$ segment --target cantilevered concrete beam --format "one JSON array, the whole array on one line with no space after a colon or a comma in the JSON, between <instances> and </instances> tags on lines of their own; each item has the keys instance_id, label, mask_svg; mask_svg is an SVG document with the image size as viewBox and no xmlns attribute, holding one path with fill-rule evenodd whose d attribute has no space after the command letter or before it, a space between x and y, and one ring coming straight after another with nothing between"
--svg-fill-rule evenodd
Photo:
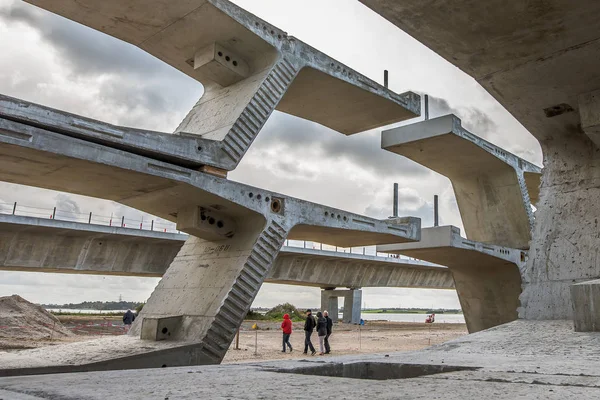
<instances>
[{"instance_id":1,"label":"cantilevered concrete beam","mask_svg":"<svg viewBox=\"0 0 600 400\"><path fill-rule=\"evenodd\" d=\"M0 118L0 180L81 194L116 201L191 228L199 237L190 237L181 248L148 301L140 318L136 319L128 339L119 339L95 347L98 352L84 351L86 357L76 357L57 367L58 360L49 354L43 369L13 370L9 373L39 373L43 372L156 367L183 365L212 364L220 362L286 239L296 236L344 247L420 239L420 220L412 218L380 221L303 201L165 162L75 138L35 126ZM223 228L230 229L226 235L220 235ZM195 207L199 209L198 213L188 213ZM114 351L112 345L125 351ZM152 345L143 339L155 340Z\"/></svg>"},{"instance_id":2,"label":"cantilevered concrete beam","mask_svg":"<svg viewBox=\"0 0 600 400\"><path fill-rule=\"evenodd\" d=\"M66 114L61 127L64 133L97 141L115 147L174 161L179 165L210 166L226 170L235 168L273 111L277 110L313 121L348 135L411 118L420 114L420 97L412 92L397 94L226 0L194 0L176 4L166 0L134 0L126 1L62 0L50 2L31 0L31 3L137 46L202 83L206 91L177 129L177 136L172 136L118 127ZM8 107L0 105L0 114L32 123L47 124L44 114L15 105ZM166 144L157 150L155 143L159 142Z\"/></svg>"},{"instance_id":3,"label":"cantilevered concrete beam","mask_svg":"<svg viewBox=\"0 0 600 400\"><path fill-rule=\"evenodd\" d=\"M539 141L544 153L544 170L528 264L525 272L520 317L528 319L569 319L573 317L573 306L569 288L575 282L598 279L600 275L596 219L600 218L599 186L600 154L597 142L590 134L590 126L585 120L581 97L600 88L600 25L598 21L600 2L593 0L566 1L562 0L526 1L518 0L360 0L365 4L413 37L471 76L504 107Z\"/></svg>"},{"instance_id":4,"label":"cantilevered concrete beam","mask_svg":"<svg viewBox=\"0 0 600 400\"><path fill-rule=\"evenodd\" d=\"M35 272L153 277L162 277L187 239L188 235L89 224L31 217L0 214L0 270ZM420 261L283 246L264 282L319 287L392 287L454 289L454 283L450 271L444 267Z\"/></svg>"},{"instance_id":5,"label":"cantilevered concrete beam","mask_svg":"<svg viewBox=\"0 0 600 400\"><path fill-rule=\"evenodd\" d=\"M421 241L416 243L378 246L377 251L401 254L436 263L443 263L451 270L468 329L470 333L490 328L517 319L517 312L521 290L521 280L520 269L525 263L526 253L521 250L475 242L461 237L459 228L451 226L422 229Z\"/></svg>"},{"instance_id":6,"label":"cantilevered concrete beam","mask_svg":"<svg viewBox=\"0 0 600 400\"><path fill-rule=\"evenodd\" d=\"M452 183L467 237L472 240L517 248L528 248L533 218L529 188L533 189L533 198L537 200L539 190L540 168L474 135L462 127L460 119L453 115L448 115L382 132L382 148L404 156L437 172L448 177Z\"/></svg>"}]
</instances>

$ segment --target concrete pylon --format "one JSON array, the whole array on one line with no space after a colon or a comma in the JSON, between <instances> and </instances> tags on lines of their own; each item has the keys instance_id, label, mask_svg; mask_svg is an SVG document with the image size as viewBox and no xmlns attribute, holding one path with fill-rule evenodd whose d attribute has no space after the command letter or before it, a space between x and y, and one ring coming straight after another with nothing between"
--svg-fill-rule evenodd
<instances>
[{"instance_id":1,"label":"concrete pylon","mask_svg":"<svg viewBox=\"0 0 600 400\"><path fill-rule=\"evenodd\" d=\"M287 230L274 220L265 223L264 218L247 218L238 227L235 237L229 240L212 242L194 237L188 239L145 305L140 318L136 319L129 335L151 340L173 340L185 342L193 341L202 343L184 358L175 360L170 358L168 365L190 365L220 363L271 267L287 235Z\"/></svg>"},{"instance_id":2,"label":"concrete pylon","mask_svg":"<svg viewBox=\"0 0 600 400\"><path fill-rule=\"evenodd\" d=\"M382 148L406 157L451 179L467 238L480 242L522 249L528 248L533 224L533 214L531 205L538 197L541 174L540 168L480 138L463 128L460 119L452 114L388 130L382 133Z\"/></svg>"},{"instance_id":3,"label":"concrete pylon","mask_svg":"<svg viewBox=\"0 0 600 400\"><path fill-rule=\"evenodd\" d=\"M521 278L520 271L526 263L526 251L471 241L460 236L460 229L452 226L422 228L421 241L414 243L376 246L378 251L400 254L446 265L451 270L460 302L469 332L473 333L515 320L518 316L519 298L521 291Z\"/></svg>"},{"instance_id":4,"label":"concrete pylon","mask_svg":"<svg viewBox=\"0 0 600 400\"><path fill-rule=\"evenodd\" d=\"M338 320L338 298L343 296L344 300L343 322L347 323L358 324L361 318L362 290L354 288L345 290L329 289L325 289L321 291L321 310L328 310L330 315L334 322Z\"/></svg>"}]
</instances>

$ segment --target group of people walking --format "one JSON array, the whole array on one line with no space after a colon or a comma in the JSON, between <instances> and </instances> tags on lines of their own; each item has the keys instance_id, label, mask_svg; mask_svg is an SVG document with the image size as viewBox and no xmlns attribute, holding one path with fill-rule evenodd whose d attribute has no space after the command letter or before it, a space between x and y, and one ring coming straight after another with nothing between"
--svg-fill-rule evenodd
<instances>
[{"instance_id":1,"label":"group of people walking","mask_svg":"<svg viewBox=\"0 0 600 400\"><path fill-rule=\"evenodd\" d=\"M320 355L329 354L331 350L329 342L329 339L332 333L333 322L327 311L322 312L317 312L316 319L312 314L312 310L308 309L306 313L306 318L304 326L305 340L304 354L308 354L308 350L310 349L311 355L315 355L316 351L312 343L311 338L313 331L316 329L318 335ZM282 352L286 353L286 345L292 353L293 349L289 340L292 333L292 322L288 314L285 314L281 326L283 333L283 348Z\"/></svg>"}]
</instances>

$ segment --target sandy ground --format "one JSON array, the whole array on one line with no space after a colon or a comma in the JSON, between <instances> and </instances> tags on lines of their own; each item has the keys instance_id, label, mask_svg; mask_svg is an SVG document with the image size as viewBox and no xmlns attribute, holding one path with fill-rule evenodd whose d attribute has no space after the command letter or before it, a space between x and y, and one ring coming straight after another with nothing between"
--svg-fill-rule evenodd
<instances>
[{"instance_id":1,"label":"sandy ground","mask_svg":"<svg viewBox=\"0 0 600 400\"><path fill-rule=\"evenodd\" d=\"M331 355L408 351L421 349L451 340L467 334L466 325L437 323L431 324L376 321L370 321L364 326L336 324L330 342L332 349ZM282 334L279 329L280 323L259 321L245 321L241 328L239 338L239 350L235 350L235 339L224 359L223 363L249 362L279 359L293 359L311 357L302 354L304 345L303 323L294 323L291 343L294 349L292 353L282 353ZM12 352L21 349L47 346L70 342L92 340L97 338L124 334L121 317L58 316L62 324L76 334L70 337L50 340L49 338L35 341L0 342L0 350ZM318 353L318 336L313 332L312 341ZM256 322L259 330L252 330L251 326ZM255 349L255 340L259 346Z\"/></svg>"},{"instance_id":2,"label":"sandy ground","mask_svg":"<svg viewBox=\"0 0 600 400\"><path fill-rule=\"evenodd\" d=\"M364 326L360 327L355 325L335 324L330 341L332 350L331 355L408 351L421 349L451 340L467 334L466 324L447 324L437 323L431 324L419 323L383 322L369 322ZM293 352L282 353L282 333L278 330L279 324L267 322L258 321L259 331L254 331L249 329L254 322L245 321L240 332L239 343L240 350L235 350L235 339L225 357L223 363L230 363L260 361L278 359L284 359L307 358L303 353L304 347L303 323L294 323L294 330L290 341L293 347ZM312 341L318 353L318 336L313 332ZM255 341L258 345L256 353Z\"/></svg>"}]
</instances>

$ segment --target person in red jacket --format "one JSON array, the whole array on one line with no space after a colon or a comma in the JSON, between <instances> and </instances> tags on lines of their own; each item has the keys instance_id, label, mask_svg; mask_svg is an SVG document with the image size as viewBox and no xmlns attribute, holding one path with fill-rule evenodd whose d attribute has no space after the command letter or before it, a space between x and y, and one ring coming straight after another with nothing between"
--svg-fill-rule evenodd
<instances>
[{"instance_id":1,"label":"person in red jacket","mask_svg":"<svg viewBox=\"0 0 600 400\"><path fill-rule=\"evenodd\" d=\"M283 332L283 348L282 352L286 353L286 343L291 353L293 350L289 340L292 333L292 322L289 316L289 314L285 314L283 317L283 321L281 325L281 328Z\"/></svg>"}]
</instances>

